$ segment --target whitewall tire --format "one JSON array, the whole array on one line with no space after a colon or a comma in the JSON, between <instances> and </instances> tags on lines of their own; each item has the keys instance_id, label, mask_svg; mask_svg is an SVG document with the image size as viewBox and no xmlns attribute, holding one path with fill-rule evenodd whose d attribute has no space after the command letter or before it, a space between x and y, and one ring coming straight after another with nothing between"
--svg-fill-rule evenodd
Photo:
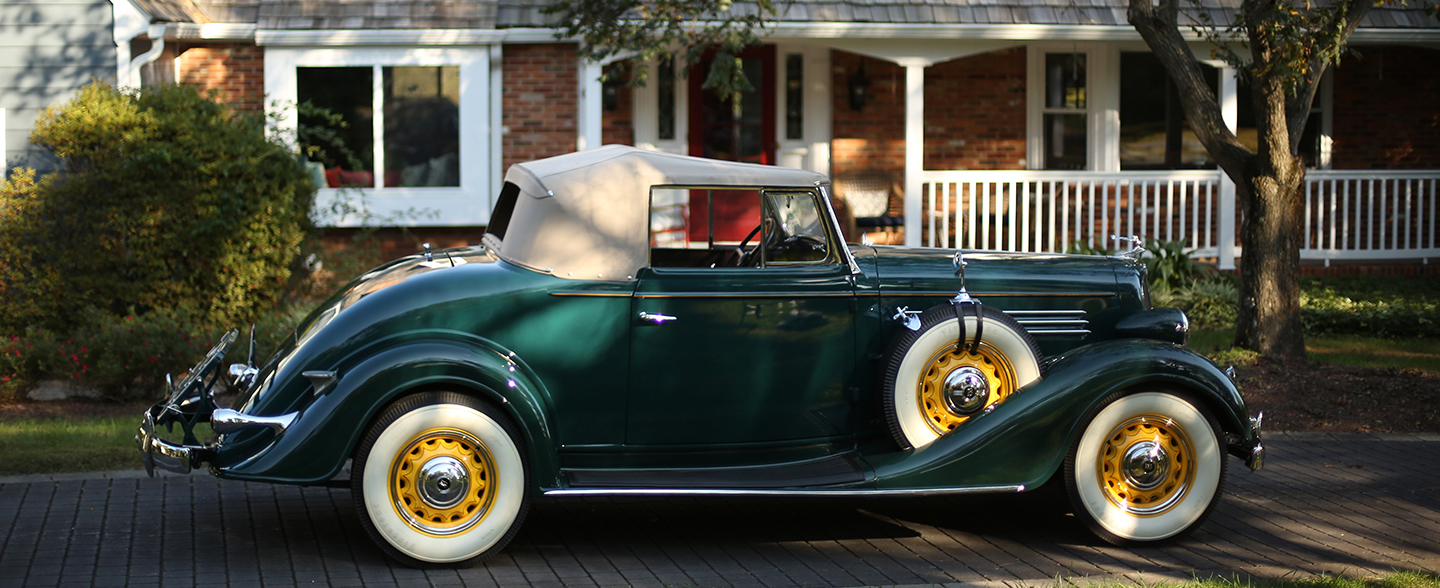
<instances>
[{"instance_id":1,"label":"whitewall tire","mask_svg":"<svg viewBox=\"0 0 1440 588\"><path fill-rule=\"evenodd\" d=\"M528 507L529 474L519 431L505 414L492 406L465 395L446 392L428 392L402 398L383 411L359 444L352 465L352 492L363 527L389 556L414 567L464 567L479 564L504 548L518 530Z\"/></svg>"},{"instance_id":2,"label":"whitewall tire","mask_svg":"<svg viewBox=\"0 0 1440 588\"><path fill-rule=\"evenodd\" d=\"M981 345L958 347L959 323L953 306L946 304L930 308L920 316L920 328L916 330L902 329L888 352L881 388L881 399L892 436L901 448L922 448L997 402L1041 378L1039 347L1025 329L1003 312L989 306L979 306L984 322L983 328L972 310L967 310L965 318L966 340L972 342L978 329L981 333Z\"/></svg>"},{"instance_id":3,"label":"whitewall tire","mask_svg":"<svg viewBox=\"0 0 1440 588\"><path fill-rule=\"evenodd\" d=\"M1221 492L1227 473L1225 450L1216 421L1204 406L1183 395L1166 392L1143 392L1115 397L1095 414L1072 447L1064 466L1066 486L1074 513L1099 537L1116 546L1176 540L1197 528L1209 514Z\"/></svg>"}]
</instances>

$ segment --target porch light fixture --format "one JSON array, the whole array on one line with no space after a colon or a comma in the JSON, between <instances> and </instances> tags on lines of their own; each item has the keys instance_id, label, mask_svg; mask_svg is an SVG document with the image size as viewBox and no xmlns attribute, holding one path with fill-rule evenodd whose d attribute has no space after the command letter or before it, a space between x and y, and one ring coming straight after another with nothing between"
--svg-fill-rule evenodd
<instances>
[{"instance_id":1,"label":"porch light fixture","mask_svg":"<svg viewBox=\"0 0 1440 588\"><path fill-rule=\"evenodd\" d=\"M866 74L865 69L865 62L863 57L859 66L855 72L849 77L848 82L850 105L853 111L863 111L867 98L868 90L872 83Z\"/></svg>"}]
</instances>

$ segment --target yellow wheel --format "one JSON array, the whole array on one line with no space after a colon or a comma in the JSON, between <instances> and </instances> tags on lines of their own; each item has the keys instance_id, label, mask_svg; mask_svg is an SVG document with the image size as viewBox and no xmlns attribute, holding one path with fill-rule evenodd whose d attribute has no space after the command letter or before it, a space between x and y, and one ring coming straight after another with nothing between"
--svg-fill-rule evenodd
<instances>
[{"instance_id":1,"label":"yellow wheel","mask_svg":"<svg viewBox=\"0 0 1440 588\"><path fill-rule=\"evenodd\" d=\"M1220 493L1226 476L1225 452L1218 425L1205 407L1185 396L1167 392L1142 392L1114 397L1095 414L1072 447L1064 467L1067 490L1076 516L1101 538L1113 544L1122 545L1172 540L1192 532L1208 515Z\"/></svg>"},{"instance_id":2,"label":"yellow wheel","mask_svg":"<svg viewBox=\"0 0 1440 588\"><path fill-rule=\"evenodd\" d=\"M919 330L901 329L891 346L883 375L881 399L892 435L901 448L922 448L1040 378L1038 345L1022 327L1002 311L989 306L980 306L984 324L983 329L978 328L981 319L968 312L966 318L967 345L957 350L960 331L954 308L945 303L921 313ZM972 343L976 331L981 331L982 339L977 349Z\"/></svg>"},{"instance_id":3,"label":"yellow wheel","mask_svg":"<svg viewBox=\"0 0 1440 588\"><path fill-rule=\"evenodd\" d=\"M982 342L977 351L968 347L958 351L953 344L937 353L928 363L929 367L921 374L918 386L921 407L927 423L937 435L943 435L981 411L986 407L1002 400L1017 389L1015 370L1006 356L990 344Z\"/></svg>"},{"instance_id":4,"label":"yellow wheel","mask_svg":"<svg viewBox=\"0 0 1440 588\"><path fill-rule=\"evenodd\" d=\"M463 394L433 391L402 398L384 410L362 440L352 461L351 488L362 525L388 556L413 567L461 567L479 564L501 550L518 530L528 506L529 471L524 460L520 431L501 410Z\"/></svg>"},{"instance_id":5,"label":"yellow wheel","mask_svg":"<svg viewBox=\"0 0 1440 588\"><path fill-rule=\"evenodd\" d=\"M419 531L435 536L455 535L467 531L487 515L495 497L490 485L495 469L493 459L484 444L469 434L454 429L432 429L417 436L398 454L391 468L390 496L397 512Z\"/></svg>"},{"instance_id":6,"label":"yellow wheel","mask_svg":"<svg viewBox=\"0 0 1440 588\"><path fill-rule=\"evenodd\" d=\"M1182 500L1194 482L1196 472L1193 466L1195 450L1187 432L1168 418L1157 415L1135 416L1118 425L1100 445L1097 465L1106 496L1115 507L1140 516L1162 514Z\"/></svg>"}]
</instances>

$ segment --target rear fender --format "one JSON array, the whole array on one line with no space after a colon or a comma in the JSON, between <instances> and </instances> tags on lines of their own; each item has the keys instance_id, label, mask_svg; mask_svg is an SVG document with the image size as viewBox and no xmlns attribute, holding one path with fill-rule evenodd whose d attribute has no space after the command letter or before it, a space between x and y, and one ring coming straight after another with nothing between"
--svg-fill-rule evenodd
<instances>
[{"instance_id":1,"label":"rear fender","mask_svg":"<svg viewBox=\"0 0 1440 588\"><path fill-rule=\"evenodd\" d=\"M880 489L1025 486L1037 488L1060 468L1071 443L1087 423L1081 421L1113 392L1147 389L1172 390L1189 394L1210 408L1234 446L1251 447L1259 440L1251 429L1243 399L1234 384L1212 361L1187 349L1162 342L1131 339L1106 342L1075 349L1054 359L1040 380L924 448L869 458Z\"/></svg>"},{"instance_id":2,"label":"rear fender","mask_svg":"<svg viewBox=\"0 0 1440 588\"><path fill-rule=\"evenodd\" d=\"M542 384L517 356L503 348L467 341L443 340L408 341L382 350L342 371L330 389L301 410L293 424L270 446L252 456L227 456L222 442L213 470L220 477L283 483L308 484L323 483L336 475L351 456L361 436L382 410L397 398L421 390L446 390L476 395L501 407L522 428L535 482L542 487L558 485L557 455L550 418L551 404Z\"/></svg>"}]
</instances>

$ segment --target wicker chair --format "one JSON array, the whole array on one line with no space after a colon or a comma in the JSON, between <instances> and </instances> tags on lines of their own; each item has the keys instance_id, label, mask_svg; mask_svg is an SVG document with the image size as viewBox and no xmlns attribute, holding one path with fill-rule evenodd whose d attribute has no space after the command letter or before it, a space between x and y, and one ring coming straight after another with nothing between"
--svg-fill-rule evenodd
<instances>
[{"instance_id":1,"label":"wicker chair","mask_svg":"<svg viewBox=\"0 0 1440 588\"><path fill-rule=\"evenodd\" d=\"M836 176L834 181L835 191L839 199L844 201L853 215L859 231L867 234L876 232L893 233L905 224L903 217L891 215L891 211L896 208L896 196L902 192L891 173L876 169L864 169L842 173Z\"/></svg>"}]
</instances>

